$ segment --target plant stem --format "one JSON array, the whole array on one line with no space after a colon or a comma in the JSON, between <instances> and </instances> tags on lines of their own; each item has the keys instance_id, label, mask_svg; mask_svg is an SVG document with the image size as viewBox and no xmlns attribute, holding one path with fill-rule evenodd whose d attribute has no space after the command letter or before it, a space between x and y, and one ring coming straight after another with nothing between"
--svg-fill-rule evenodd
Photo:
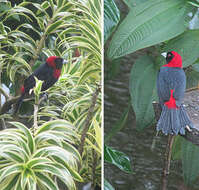
<instances>
[{"instance_id":1,"label":"plant stem","mask_svg":"<svg viewBox=\"0 0 199 190\"><path fill-rule=\"evenodd\" d=\"M34 117L33 130L33 136L36 128L37 130L38 126L38 122L37 118L38 112L38 104L34 104Z\"/></svg>"},{"instance_id":2,"label":"plant stem","mask_svg":"<svg viewBox=\"0 0 199 190\"><path fill-rule=\"evenodd\" d=\"M35 102L34 107L34 120L32 130L33 128L33 137L35 133L35 132L38 127L38 114L39 106L42 101L46 99L45 96L43 96L39 99L38 100L38 101ZM35 98L37 99L36 97Z\"/></svg>"},{"instance_id":3,"label":"plant stem","mask_svg":"<svg viewBox=\"0 0 199 190\"><path fill-rule=\"evenodd\" d=\"M168 138L168 140L165 153L165 159L163 171L162 178L162 190L167 190L167 186L168 178L170 167L171 155L172 151L172 147L175 135L174 137L174 135L170 135L169 133Z\"/></svg>"},{"instance_id":4,"label":"plant stem","mask_svg":"<svg viewBox=\"0 0 199 190\"><path fill-rule=\"evenodd\" d=\"M85 142L86 135L89 129L91 119L93 115L94 109L97 99L97 98L99 94L101 89L99 85L98 87L94 93L93 94L90 107L89 108L87 117L84 124L83 131L81 135L81 143L79 147L79 152L81 156L82 156L84 144Z\"/></svg>"},{"instance_id":5,"label":"plant stem","mask_svg":"<svg viewBox=\"0 0 199 190\"><path fill-rule=\"evenodd\" d=\"M97 155L94 149L92 151L93 158L92 171L92 179L91 190L94 190L96 185L96 177L95 173L97 164Z\"/></svg>"}]
</instances>

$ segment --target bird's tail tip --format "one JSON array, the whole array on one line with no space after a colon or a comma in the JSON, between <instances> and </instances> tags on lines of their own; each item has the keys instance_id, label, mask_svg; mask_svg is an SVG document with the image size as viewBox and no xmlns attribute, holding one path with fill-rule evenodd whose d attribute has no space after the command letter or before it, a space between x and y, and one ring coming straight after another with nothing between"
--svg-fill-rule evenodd
<instances>
[{"instance_id":1,"label":"bird's tail tip","mask_svg":"<svg viewBox=\"0 0 199 190\"><path fill-rule=\"evenodd\" d=\"M171 109L164 105L162 111L159 121L158 121L156 130L158 131L162 131L165 135L170 134L176 135L180 134L184 135L185 133L185 129L188 125L190 128L194 128L193 124L191 121L184 108L182 105L178 108Z\"/></svg>"}]
</instances>

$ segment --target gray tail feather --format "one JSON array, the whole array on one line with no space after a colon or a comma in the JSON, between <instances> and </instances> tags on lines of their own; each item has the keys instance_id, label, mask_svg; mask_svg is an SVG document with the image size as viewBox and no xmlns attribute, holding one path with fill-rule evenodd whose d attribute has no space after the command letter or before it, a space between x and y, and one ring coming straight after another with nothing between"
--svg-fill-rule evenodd
<instances>
[{"instance_id":1,"label":"gray tail feather","mask_svg":"<svg viewBox=\"0 0 199 190\"><path fill-rule=\"evenodd\" d=\"M17 113L19 110L23 101L25 94L22 94L19 98L16 104L15 111L14 110L14 115L17 114Z\"/></svg>"},{"instance_id":2,"label":"gray tail feather","mask_svg":"<svg viewBox=\"0 0 199 190\"><path fill-rule=\"evenodd\" d=\"M166 106L164 105L162 109L162 112L159 120L157 124L157 131L163 130L162 131L163 133L167 135L168 134L173 134L177 135L179 133L183 135L185 134L185 128L187 124L190 128L194 128L194 127L185 110L183 106L182 105L177 109L170 109Z\"/></svg>"}]
</instances>

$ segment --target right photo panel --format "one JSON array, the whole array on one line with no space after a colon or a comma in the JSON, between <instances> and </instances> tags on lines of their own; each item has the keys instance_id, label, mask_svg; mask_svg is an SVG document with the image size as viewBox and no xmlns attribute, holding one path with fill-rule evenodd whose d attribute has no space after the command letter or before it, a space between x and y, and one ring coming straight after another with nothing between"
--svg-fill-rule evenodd
<instances>
[{"instance_id":1,"label":"right photo panel","mask_svg":"<svg viewBox=\"0 0 199 190\"><path fill-rule=\"evenodd\" d=\"M104 190L199 190L199 8L199 0L104 0Z\"/></svg>"}]
</instances>

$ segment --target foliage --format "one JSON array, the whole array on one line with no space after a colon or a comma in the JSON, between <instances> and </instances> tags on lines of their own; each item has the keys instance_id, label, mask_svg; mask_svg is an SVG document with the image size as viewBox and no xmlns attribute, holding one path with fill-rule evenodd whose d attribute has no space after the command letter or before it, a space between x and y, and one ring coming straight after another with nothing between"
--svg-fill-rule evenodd
<instances>
[{"instance_id":1,"label":"foliage","mask_svg":"<svg viewBox=\"0 0 199 190\"><path fill-rule=\"evenodd\" d=\"M122 20L116 22L120 24L114 25L115 30L109 38L105 45L105 62L107 70L105 73L114 73L118 65L117 63L124 59L126 55L137 52L139 50L149 47L143 51L145 55L138 57L132 67L130 77L130 91L132 106L136 115L136 129L141 130L152 125L154 118L152 103L153 100L157 100L156 89L156 81L157 73L161 65L163 65L165 61L161 55L162 52L174 50L178 52L182 55L184 68L187 76L187 88L197 87L199 80L199 72L198 67L199 55L197 51L198 41L199 43L198 33L199 31L197 27L198 23L198 19L191 19L198 15L198 0L154 0L148 1L144 0L140 1L134 0L124 0L129 9L128 15ZM190 175L195 175L194 171L189 170L189 174L185 171L187 167L183 167L185 179L186 183L191 184L193 178ZM187 157L186 163L192 162L191 158ZM176 157L179 157L183 149L177 153ZM111 21L105 19L105 26ZM108 18L115 18L118 14L116 11L114 16ZM114 13L107 8L106 11L110 13ZM105 36L109 34L105 29ZM111 20L114 24L114 19Z\"/></svg>"},{"instance_id":2,"label":"foliage","mask_svg":"<svg viewBox=\"0 0 199 190\"><path fill-rule=\"evenodd\" d=\"M104 190L115 190L109 182L105 179L104 182Z\"/></svg>"},{"instance_id":3,"label":"foliage","mask_svg":"<svg viewBox=\"0 0 199 190\"><path fill-rule=\"evenodd\" d=\"M78 134L75 132L74 127L70 123L63 120L54 120L46 123L39 127L34 134L24 125L18 122L12 122L11 124L18 128L16 129L7 129L0 132L1 155L0 158L0 189L29 189L36 190L38 185L44 189L59 189L58 179L62 181L69 189L76 189L74 180L82 181L82 179L77 172L77 166L78 162L81 162L81 158L76 148L72 145L74 141L79 140Z\"/></svg>"},{"instance_id":4,"label":"foliage","mask_svg":"<svg viewBox=\"0 0 199 190\"><path fill-rule=\"evenodd\" d=\"M67 64L63 67L61 76L56 84L47 91L49 100L41 102L37 115L37 121L39 126L46 125L46 122L52 120L65 120L75 127L75 131L78 135L78 139L82 134L93 94L100 84L101 76L101 25L102 21L101 16L101 0L95 0L72 1L62 0L54 1L50 0L42 1L39 0L34 2L22 0L16 2L4 1L0 3L0 31L0 82L5 85L9 89L8 93L3 94L8 97L2 104L1 108L7 103L16 98L12 96L20 95L19 89L25 78L42 63L43 63L48 56L54 55L59 56L67 60ZM83 152L80 156L84 160L79 165L75 175L81 175L81 181L88 182L92 182L94 186L101 181L101 93L97 99L86 136ZM33 114L33 107L34 101L30 98L24 102L17 119L12 116L12 109L9 108L8 113L1 114L1 121L6 127L9 126L8 121L18 119L24 123L24 119L28 128L32 127L32 123L35 116ZM78 147L82 142L71 137L70 143ZM55 140L59 139L59 134L54 134ZM38 93L35 87L36 98L39 98ZM93 163L95 163L96 170L93 170Z\"/></svg>"},{"instance_id":5,"label":"foliage","mask_svg":"<svg viewBox=\"0 0 199 190\"><path fill-rule=\"evenodd\" d=\"M119 151L115 150L114 149L109 147L105 145L104 150L104 157L106 162L113 164L122 170L126 172L131 173L132 171L130 161L128 157L123 153Z\"/></svg>"},{"instance_id":6,"label":"foliage","mask_svg":"<svg viewBox=\"0 0 199 190\"><path fill-rule=\"evenodd\" d=\"M132 105L134 109L136 116L136 126L138 130L141 130L146 127L151 125L154 121L154 112L153 107L151 102L155 100L157 96L156 91L156 81L157 71L154 65L153 64L153 60L151 57L147 56L143 56L136 60L135 64L134 65L131 70L130 81L129 89L130 91ZM139 76L142 71L142 77ZM142 99L140 99L140 96L142 96Z\"/></svg>"},{"instance_id":7,"label":"foliage","mask_svg":"<svg viewBox=\"0 0 199 190\"><path fill-rule=\"evenodd\" d=\"M104 44L110 36L112 34L116 27L120 19L120 14L119 10L114 2L114 0L105 0L104 3L104 21L105 19L104 26Z\"/></svg>"},{"instance_id":8,"label":"foliage","mask_svg":"<svg viewBox=\"0 0 199 190\"><path fill-rule=\"evenodd\" d=\"M127 155L126 155L122 152L116 150L106 145L111 138L119 131L124 127L128 117L129 113L130 106L126 108L123 114L110 131L106 135L104 139L105 139L104 150L104 161L110 164L112 164L116 166L125 172L130 173L132 172L130 160ZM109 182L105 179L104 186L105 189L110 190L114 190L114 189Z\"/></svg>"},{"instance_id":9,"label":"foliage","mask_svg":"<svg viewBox=\"0 0 199 190\"><path fill-rule=\"evenodd\" d=\"M176 136L172 150L172 158L175 159L181 159L182 161L183 174L186 185L191 186L193 183L197 178L199 174L198 169L199 168L198 161L199 151L199 147L188 141L184 138L179 136Z\"/></svg>"}]
</instances>

